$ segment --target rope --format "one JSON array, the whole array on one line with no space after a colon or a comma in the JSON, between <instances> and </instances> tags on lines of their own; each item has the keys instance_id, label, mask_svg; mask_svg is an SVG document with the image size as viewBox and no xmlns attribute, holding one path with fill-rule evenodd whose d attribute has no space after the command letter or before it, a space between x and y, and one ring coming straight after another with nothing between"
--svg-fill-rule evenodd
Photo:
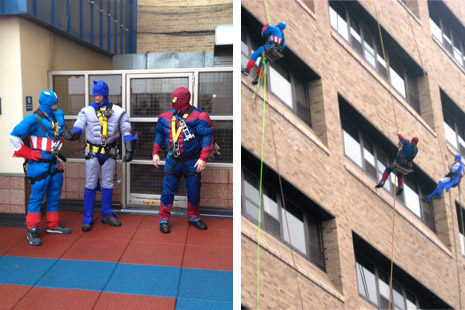
<instances>
[{"instance_id":1,"label":"rope","mask_svg":"<svg viewBox=\"0 0 465 310\"><path fill-rule=\"evenodd\" d=\"M461 193L460 183L458 187L459 189L459 195L460 209L460 213L461 221L462 233L464 239L465 237L465 230L464 223L462 202Z\"/></svg>"},{"instance_id":2,"label":"rope","mask_svg":"<svg viewBox=\"0 0 465 310\"><path fill-rule=\"evenodd\" d=\"M268 21L268 24L271 24L271 20L268 8L267 2L268 1L264 0L265 7Z\"/></svg>"},{"instance_id":3,"label":"rope","mask_svg":"<svg viewBox=\"0 0 465 310\"><path fill-rule=\"evenodd\" d=\"M397 183L397 171L394 184L394 201L393 205L392 234L391 246L392 244L391 253L390 275L389 286L389 294L388 309L391 309L392 295L393 269L394 254L395 240L395 209L396 205ZM379 20L378 12L376 4L376 0L373 0L378 28L381 45L386 71L386 75L388 78L390 77L389 72L387 65L387 61L382 34L381 27ZM400 133L399 132L397 119L395 107L393 99L391 83L388 81L391 103L393 111L396 128L396 134Z\"/></svg>"},{"instance_id":4,"label":"rope","mask_svg":"<svg viewBox=\"0 0 465 310\"><path fill-rule=\"evenodd\" d=\"M410 27L414 40L420 61L424 79L425 79L427 90L428 88L428 93L431 104L433 102L429 83L429 79L427 78L426 73L424 69L424 65L417 40L413 27L411 20L410 14L408 12L406 7L406 10L409 22ZM441 156L445 170L447 170L447 166L448 158L447 153L444 153L443 148L443 144L441 139L439 133L438 134L438 139ZM437 124L437 120L434 108L432 110L433 114L434 124L434 131L438 132L438 130L439 126Z\"/></svg>"},{"instance_id":5,"label":"rope","mask_svg":"<svg viewBox=\"0 0 465 310\"><path fill-rule=\"evenodd\" d=\"M382 51L385 64L386 71L386 75L389 79L390 76L389 71L387 65L387 60L384 45L383 38L379 21L378 12L376 4L376 0L373 0L375 8L375 11L378 28L381 44ZM389 91L391 95L390 97L396 126L396 134L399 133L398 125L395 107L393 99L391 83L388 80L389 87Z\"/></svg>"},{"instance_id":6,"label":"rope","mask_svg":"<svg viewBox=\"0 0 465 310\"><path fill-rule=\"evenodd\" d=\"M289 242L291 246L291 254L295 273L296 277L297 286L302 310L304 309L302 297L298 277L295 261L294 255L294 251L292 248L292 243L290 231L288 222L286 205L284 197L284 193L282 184L282 180L280 172L278 156L276 149L276 146L274 134L272 118L270 113L271 126L273 142L274 150L276 161L277 171L279 179L280 190L281 194L282 204L285 211L285 218L288 236L289 236Z\"/></svg>"},{"instance_id":7,"label":"rope","mask_svg":"<svg viewBox=\"0 0 465 310\"><path fill-rule=\"evenodd\" d=\"M413 27L410 15L406 8L406 12L408 17L409 23L414 40L416 47L420 60L421 66L428 91L429 98L431 103L433 102L428 78L424 69L424 64L421 55L419 47ZM433 114L434 124L434 128L438 135L438 142L442 160L446 171L448 167L447 163L448 159L447 153L444 152L443 147L444 142L441 138L441 136L439 133L436 114L434 107L432 110ZM453 221L452 220L455 257L457 273L458 290L459 298L459 309L463 309L462 308L460 281L460 275L457 256L457 246L456 242L455 229ZM451 192L449 189L449 200L451 212L451 217L453 213ZM461 219L462 223L462 234L465 236L463 233L464 226L463 225L463 216L462 207L460 206ZM459 201L461 201L461 195L460 184L459 187Z\"/></svg>"},{"instance_id":8,"label":"rope","mask_svg":"<svg viewBox=\"0 0 465 310\"><path fill-rule=\"evenodd\" d=\"M454 221L452 221L453 231L454 248L455 252L455 258L457 274L457 278L459 295L459 309L462 309L461 302L461 289L459 271L460 273L459 268L457 256L457 249L455 229ZM453 214L451 190L449 190L449 195L450 205L451 215Z\"/></svg>"},{"instance_id":9,"label":"rope","mask_svg":"<svg viewBox=\"0 0 465 310\"><path fill-rule=\"evenodd\" d=\"M264 66L264 97L263 102L262 133L261 156L260 178L259 193L259 201L258 224L258 230L257 253L257 291L256 300L257 310L259 309L259 287L260 271L259 267L260 257L260 243L261 221L261 213L262 197L263 171L264 153L265 131L265 123L266 117L265 119L266 107L266 70ZM263 56L262 59L263 67L265 64L265 59Z\"/></svg>"},{"instance_id":10,"label":"rope","mask_svg":"<svg viewBox=\"0 0 465 310\"><path fill-rule=\"evenodd\" d=\"M391 309L391 300L392 292L393 272L394 251L395 231L395 219L396 201L397 187L397 183L398 179L396 170L395 172L396 174L394 185L394 191L393 195L394 199L393 208L392 235L391 246L392 244L391 253L390 276L389 291L389 297L388 308L386 309Z\"/></svg>"}]
</instances>

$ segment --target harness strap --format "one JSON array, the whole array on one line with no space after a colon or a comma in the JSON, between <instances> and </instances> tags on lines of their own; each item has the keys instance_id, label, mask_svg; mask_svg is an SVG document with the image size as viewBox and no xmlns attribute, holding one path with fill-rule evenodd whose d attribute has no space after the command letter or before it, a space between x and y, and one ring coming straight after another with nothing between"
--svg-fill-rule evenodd
<instances>
[{"instance_id":1,"label":"harness strap","mask_svg":"<svg viewBox=\"0 0 465 310\"><path fill-rule=\"evenodd\" d=\"M43 132L46 137L48 137L48 135L47 131L42 122L41 119L42 118L46 119L50 124L54 132L54 140L57 140L59 136L59 128L58 123L55 116L52 111L52 113L51 116L53 120L53 125L43 111L40 110L36 110L34 113L36 116Z\"/></svg>"},{"instance_id":2,"label":"harness strap","mask_svg":"<svg viewBox=\"0 0 465 310\"><path fill-rule=\"evenodd\" d=\"M116 160L116 154L112 152L115 150L117 143L116 141L110 144L104 145L106 146L101 145L97 145L93 144L88 141L87 142L87 147L89 151L85 159L88 160L92 158L97 157L100 165L104 164L108 158L111 158ZM104 155L101 159L100 156L98 156L102 154Z\"/></svg>"},{"instance_id":3,"label":"harness strap","mask_svg":"<svg viewBox=\"0 0 465 310\"><path fill-rule=\"evenodd\" d=\"M112 112L111 107L112 109L112 104L108 104L105 108L98 108L94 107L95 111L96 111L96 115L99 120L100 124L102 128L101 129L102 136L105 140L106 139L108 138L108 118L111 116Z\"/></svg>"},{"instance_id":4,"label":"harness strap","mask_svg":"<svg viewBox=\"0 0 465 310\"><path fill-rule=\"evenodd\" d=\"M173 112L172 121L171 119L172 138L172 142L175 143L176 143L182 130L182 125L181 123L177 131L176 128L176 121L177 119L175 114ZM191 105L185 112L182 117L181 120L181 121L185 122L189 116L195 108L195 107Z\"/></svg>"},{"instance_id":5,"label":"harness strap","mask_svg":"<svg viewBox=\"0 0 465 310\"><path fill-rule=\"evenodd\" d=\"M191 156L193 157L185 158L174 158L175 162L169 172L165 172L165 175L173 175L177 178L179 179L182 175L177 174L176 175L175 170L177 166L179 162L187 172L185 176L186 177L193 176L197 178L199 178L201 177L201 173L197 173L197 172L194 173L189 170L185 162L191 160L195 158L197 158L197 156Z\"/></svg>"}]
</instances>

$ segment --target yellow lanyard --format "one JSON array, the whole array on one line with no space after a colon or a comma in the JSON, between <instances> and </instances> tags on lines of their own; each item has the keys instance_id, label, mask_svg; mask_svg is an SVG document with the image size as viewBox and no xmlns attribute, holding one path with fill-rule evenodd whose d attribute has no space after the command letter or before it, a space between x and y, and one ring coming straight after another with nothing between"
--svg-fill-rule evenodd
<instances>
[{"instance_id":1,"label":"yellow lanyard","mask_svg":"<svg viewBox=\"0 0 465 310\"><path fill-rule=\"evenodd\" d=\"M171 123L172 127L172 132L173 142L176 143L178 139L182 129L181 123L177 131L176 130L176 118L173 114Z\"/></svg>"},{"instance_id":2,"label":"yellow lanyard","mask_svg":"<svg viewBox=\"0 0 465 310\"><path fill-rule=\"evenodd\" d=\"M179 123L179 127L177 131L176 130L176 118L174 114L172 117L172 122L171 120L172 130L173 142L176 143L182 130L184 120L189 116L189 113L185 113Z\"/></svg>"},{"instance_id":3,"label":"yellow lanyard","mask_svg":"<svg viewBox=\"0 0 465 310\"><path fill-rule=\"evenodd\" d=\"M107 119L105 116L105 114L106 108L100 108L100 109L97 114L100 124L102 127L102 136L105 140L106 139L108 138L108 134L107 130L108 128L107 123Z\"/></svg>"},{"instance_id":4,"label":"yellow lanyard","mask_svg":"<svg viewBox=\"0 0 465 310\"><path fill-rule=\"evenodd\" d=\"M59 127L57 122L54 122L52 128L53 126L54 134L54 139L57 140L59 136Z\"/></svg>"}]
</instances>

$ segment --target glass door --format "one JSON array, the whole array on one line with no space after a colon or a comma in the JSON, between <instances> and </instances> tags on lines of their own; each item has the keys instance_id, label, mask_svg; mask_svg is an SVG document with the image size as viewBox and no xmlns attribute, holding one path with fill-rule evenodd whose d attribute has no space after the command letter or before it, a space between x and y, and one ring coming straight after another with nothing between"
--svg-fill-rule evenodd
<instances>
[{"instance_id":1,"label":"glass door","mask_svg":"<svg viewBox=\"0 0 465 310\"><path fill-rule=\"evenodd\" d=\"M179 87L187 87L193 94L193 73L171 73L169 74L127 74L126 79L127 91L126 110L129 115L133 130L139 133L139 137L134 160L126 166L125 181L126 203L129 208L145 206L150 207L158 207L162 189L166 151L164 148L160 153L161 164L158 169L152 163L152 153L155 136L155 128L160 114L172 108L171 97L175 89ZM186 190L184 178L179 178L178 187L173 206L178 207L186 207ZM192 97L191 104L195 103Z\"/></svg>"}]
</instances>

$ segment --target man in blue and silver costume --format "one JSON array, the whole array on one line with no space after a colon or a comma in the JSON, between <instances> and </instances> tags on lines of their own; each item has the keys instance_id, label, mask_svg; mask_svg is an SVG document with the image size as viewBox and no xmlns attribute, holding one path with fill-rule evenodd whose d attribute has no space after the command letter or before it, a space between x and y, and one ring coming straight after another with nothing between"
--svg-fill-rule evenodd
<instances>
[{"instance_id":1,"label":"man in blue and silver costume","mask_svg":"<svg viewBox=\"0 0 465 310\"><path fill-rule=\"evenodd\" d=\"M94 80L93 93L95 102L88 106L83 108L79 113L76 121L72 130L64 135L65 139L74 141L79 139L86 127L86 137L87 141L85 153L86 163L86 181L84 195L84 216L83 220L82 231L87 232L92 230L95 199L98 188L99 173L101 170L101 177L102 181L101 192L102 214L101 222L116 227L121 226L116 214L112 209L113 181L118 151L116 147L121 132L124 140L126 151L123 162L127 162L132 161L137 135L131 137L131 127L127 113L120 107L110 102L108 98L109 92L108 86L103 80L96 82Z\"/></svg>"},{"instance_id":2,"label":"man in blue and silver costume","mask_svg":"<svg viewBox=\"0 0 465 310\"><path fill-rule=\"evenodd\" d=\"M72 233L70 229L59 225L58 207L62 189L63 179L63 167L57 157L64 159L59 153L62 145L63 128L65 124L63 111L58 109L58 99L54 91L45 90L40 93L39 101L40 105L37 111L28 115L15 127L10 135L9 139L14 152L13 157L21 157L27 159L27 176L31 183L31 192L26 219L27 229L27 240L30 245L37 246L42 244L39 234L39 226L41 219L41 208L44 197L46 194L46 209L47 233L64 234ZM25 137L29 138L30 148L24 145L21 140Z\"/></svg>"}]
</instances>

